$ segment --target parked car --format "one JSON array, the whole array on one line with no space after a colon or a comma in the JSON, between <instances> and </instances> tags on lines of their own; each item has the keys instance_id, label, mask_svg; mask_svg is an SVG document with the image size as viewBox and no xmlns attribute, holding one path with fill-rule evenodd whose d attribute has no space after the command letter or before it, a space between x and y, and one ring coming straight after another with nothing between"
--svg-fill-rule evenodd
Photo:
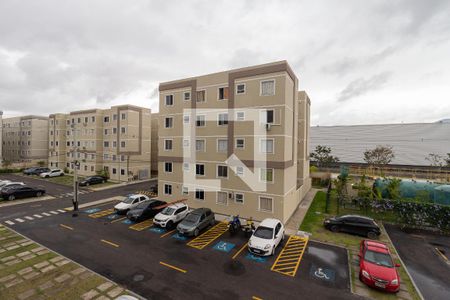
<instances>
[{"instance_id":1,"label":"parked car","mask_svg":"<svg viewBox=\"0 0 450 300\"><path fill-rule=\"evenodd\" d=\"M181 221L186 217L189 212L189 208L187 204L183 203L176 203L166 207L159 213L155 216L153 221L155 225L165 228L172 228L176 224Z\"/></svg>"},{"instance_id":2,"label":"parked car","mask_svg":"<svg viewBox=\"0 0 450 300\"><path fill-rule=\"evenodd\" d=\"M327 219L324 220L324 227L334 232L344 232L352 234L357 235L365 236L371 239L375 239L382 233L379 227L373 219L367 217L356 215L346 215Z\"/></svg>"},{"instance_id":3,"label":"parked car","mask_svg":"<svg viewBox=\"0 0 450 300\"><path fill-rule=\"evenodd\" d=\"M150 199L150 200L142 202L135 207L136 208L130 209L127 213L127 218L132 221L137 222L139 222L153 217L163 210L164 207L160 207L163 205L168 204L164 201L162 201L155 199Z\"/></svg>"},{"instance_id":4,"label":"parked car","mask_svg":"<svg viewBox=\"0 0 450 300\"><path fill-rule=\"evenodd\" d=\"M9 180L0 180L0 187L1 187L7 183L12 182Z\"/></svg>"},{"instance_id":5,"label":"parked car","mask_svg":"<svg viewBox=\"0 0 450 300\"><path fill-rule=\"evenodd\" d=\"M35 188L23 185L18 185L20 186L12 186L5 188L2 189L1 193L1 197L6 200L12 200L22 198L35 197L39 197L45 194L45 190L40 188Z\"/></svg>"},{"instance_id":6,"label":"parked car","mask_svg":"<svg viewBox=\"0 0 450 300\"><path fill-rule=\"evenodd\" d=\"M400 278L397 269L400 265L394 263L388 247L386 244L380 242L368 240L363 240L360 245L359 260L360 267L359 278L361 281L369 286L389 292L398 292L400 288Z\"/></svg>"},{"instance_id":7,"label":"parked car","mask_svg":"<svg viewBox=\"0 0 450 300\"><path fill-rule=\"evenodd\" d=\"M264 256L275 255L276 247L281 243L284 238L284 233L285 229L281 221L276 219L271 218L267 218L261 222L253 233L249 240L248 244L248 248L249 252L259 255Z\"/></svg>"},{"instance_id":8,"label":"parked car","mask_svg":"<svg viewBox=\"0 0 450 300\"><path fill-rule=\"evenodd\" d=\"M130 194L121 202L114 207L115 212L119 214L126 214L129 210L134 208L142 202L144 201L148 201L151 199L147 196L142 194Z\"/></svg>"},{"instance_id":9,"label":"parked car","mask_svg":"<svg viewBox=\"0 0 450 300\"><path fill-rule=\"evenodd\" d=\"M79 185L82 186L89 186L89 185L105 183L108 180L104 177L100 176L89 176L91 177L87 177L83 180L79 182Z\"/></svg>"},{"instance_id":10,"label":"parked car","mask_svg":"<svg viewBox=\"0 0 450 300\"><path fill-rule=\"evenodd\" d=\"M4 189L13 187L18 186L22 186L26 185L22 182L6 182L8 183L4 183L1 187L0 185L0 192L4 191L2 190Z\"/></svg>"},{"instance_id":11,"label":"parked car","mask_svg":"<svg viewBox=\"0 0 450 300\"><path fill-rule=\"evenodd\" d=\"M208 208L199 208L187 214L187 216L178 224L177 229L179 234L191 236L198 236L201 231L211 225L211 226L215 224L215 216L213 212Z\"/></svg>"},{"instance_id":12,"label":"parked car","mask_svg":"<svg viewBox=\"0 0 450 300\"><path fill-rule=\"evenodd\" d=\"M45 178L56 177L60 176L64 176L64 174L63 170L59 169L53 169L48 172L41 173L40 176L40 177Z\"/></svg>"},{"instance_id":13,"label":"parked car","mask_svg":"<svg viewBox=\"0 0 450 300\"><path fill-rule=\"evenodd\" d=\"M33 167L31 168L25 169L23 172L23 174L28 175L39 175L43 173L49 172L50 170L49 168L43 167Z\"/></svg>"}]
</instances>

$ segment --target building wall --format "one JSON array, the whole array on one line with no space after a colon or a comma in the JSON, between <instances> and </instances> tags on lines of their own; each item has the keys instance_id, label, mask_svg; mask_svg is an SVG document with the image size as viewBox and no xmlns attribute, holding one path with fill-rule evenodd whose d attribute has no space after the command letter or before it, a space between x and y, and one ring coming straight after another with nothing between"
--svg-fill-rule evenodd
<instances>
[{"instance_id":1,"label":"building wall","mask_svg":"<svg viewBox=\"0 0 450 300\"><path fill-rule=\"evenodd\" d=\"M421 165L426 166L431 164L425 158L430 153L445 155L449 152L450 146L450 123L440 122L436 123L394 124L366 125L340 126L316 126L311 128L311 152L318 145L325 145L332 148L332 155L339 157L341 162L353 162L364 163L363 154L365 150L374 148L378 145L392 145L395 156L392 164L409 165Z\"/></svg>"},{"instance_id":2,"label":"building wall","mask_svg":"<svg viewBox=\"0 0 450 300\"><path fill-rule=\"evenodd\" d=\"M159 141L158 134L159 134L158 127L158 113L152 113L151 118L151 172L154 176L158 174L158 139Z\"/></svg>"},{"instance_id":3,"label":"building wall","mask_svg":"<svg viewBox=\"0 0 450 300\"><path fill-rule=\"evenodd\" d=\"M2 153L3 143L2 139L3 133L3 113L4 112L0 111L0 167L2 167Z\"/></svg>"},{"instance_id":4,"label":"building wall","mask_svg":"<svg viewBox=\"0 0 450 300\"><path fill-rule=\"evenodd\" d=\"M228 215L237 214L245 218L252 217L257 220L269 217L275 217L285 221L290 217L309 188L308 173L309 169L304 167L308 162L305 156L307 144L306 139L309 126L305 111L309 109L309 99L301 101L297 90L298 80L286 62L275 63L223 72L160 84L160 90L158 178L159 196L168 201L187 198L190 207L209 207L217 213ZM182 109L197 108L197 114L211 116L204 127L195 127L195 116L191 113L188 128L195 128L195 137L190 138L189 150L193 153L195 149L195 139L205 140L206 152L196 152L196 160L189 163L189 170L184 169L183 161L187 162L190 157L183 157L184 144L183 121L188 112ZM263 157L267 157L267 168L273 169L273 181L267 184L267 190L263 192L252 190L245 181L255 173L258 182L261 170L261 162ZM242 110L249 114L254 114L260 122L237 122L229 121L228 125L218 125L217 114L230 111L228 109ZM235 173L235 164L225 162L233 153L249 168L243 176ZM265 135L274 141L274 152L266 155L259 153L261 139ZM275 94L268 96L260 95L262 81L275 80ZM268 131L260 116L266 109L274 111L274 122ZM261 207L260 197L272 198L272 211L264 211ZM217 178L217 165L226 165L228 169L228 178ZM229 87L228 100L218 100L220 87ZM205 176L195 176L195 163L204 164ZM186 178L197 178L195 185L190 186L188 194L183 193L183 186L187 187ZM218 151L218 139L228 139L227 151ZM212 181L199 182L200 179L217 180L221 183L219 190L210 190ZM205 189L205 200L195 200L195 191L199 188ZM201 102L196 101L197 91L206 91L206 101ZM236 149L235 145L237 137L245 140L245 149ZM165 120L168 116L173 118L173 128L165 128ZM226 203L217 201L220 193L229 193ZM174 105L165 106L165 98L169 95L173 95ZM237 94L236 89L239 84L245 84L245 94ZM172 141L173 149L166 151L164 145L166 139ZM235 201L236 193L244 194L243 204ZM172 195L165 194L165 184L172 185ZM165 163L172 163L172 172L165 172ZM191 100L184 101L184 92L191 92ZM214 112L198 111L202 109L215 109ZM254 154L254 145L257 150ZM300 162L302 167L297 167Z\"/></svg>"},{"instance_id":5,"label":"building wall","mask_svg":"<svg viewBox=\"0 0 450 300\"><path fill-rule=\"evenodd\" d=\"M3 119L3 160L13 163L17 166L25 167L35 165L40 161L47 163L48 153L48 118L39 116L23 116L19 117L7 118Z\"/></svg>"}]
</instances>

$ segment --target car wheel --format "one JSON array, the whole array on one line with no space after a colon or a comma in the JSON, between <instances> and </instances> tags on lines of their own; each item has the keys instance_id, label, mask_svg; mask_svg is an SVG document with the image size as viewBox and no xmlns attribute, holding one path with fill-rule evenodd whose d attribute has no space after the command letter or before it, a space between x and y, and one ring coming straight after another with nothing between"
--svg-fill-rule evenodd
<instances>
[{"instance_id":1,"label":"car wheel","mask_svg":"<svg viewBox=\"0 0 450 300\"><path fill-rule=\"evenodd\" d=\"M51 176L47 175L46 174L45 178L49 178Z\"/></svg>"},{"instance_id":2,"label":"car wheel","mask_svg":"<svg viewBox=\"0 0 450 300\"><path fill-rule=\"evenodd\" d=\"M373 231L369 231L367 234L367 237L370 239L375 239L377 238L377 234Z\"/></svg>"},{"instance_id":3,"label":"car wheel","mask_svg":"<svg viewBox=\"0 0 450 300\"><path fill-rule=\"evenodd\" d=\"M37 192L36 195L36 197L41 197L42 195L42 193L41 192Z\"/></svg>"},{"instance_id":4,"label":"car wheel","mask_svg":"<svg viewBox=\"0 0 450 300\"><path fill-rule=\"evenodd\" d=\"M173 225L174 225L172 221L168 221L166 225L166 226L168 229L172 229Z\"/></svg>"},{"instance_id":5,"label":"car wheel","mask_svg":"<svg viewBox=\"0 0 450 300\"><path fill-rule=\"evenodd\" d=\"M8 200L12 201L13 199L14 201L15 197L14 195L10 195L8 198Z\"/></svg>"},{"instance_id":6,"label":"car wheel","mask_svg":"<svg viewBox=\"0 0 450 300\"><path fill-rule=\"evenodd\" d=\"M61 173L60 176L64 176L64 173Z\"/></svg>"},{"instance_id":7,"label":"car wheel","mask_svg":"<svg viewBox=\"0 0 450 300\"><path fill-rule=\"evenodd\" d=\"M210 222L210 226L214 226L215 222L215 221L213 218Z\"/></svg>"},{"instance_id":8,"label":"car wheel","mask_svg":"<svg viewBox=\"0 0 450 300\"><path fill-rule=\"evenodd\" d=\"M199 231L197 227L194 231L194 236L197 237L199 233Z\"/></svg>"},{"instance_id":9,"label":"car wheel","mask_svg":"<svg viewBox=\"0 0 450 300\"><path fill-rule=\"evenodd\" d=\"M331 226L330 230L333 232L339 232L339 227L336 225L332 225L334 226Z\"/></svg>"}]
</instances>

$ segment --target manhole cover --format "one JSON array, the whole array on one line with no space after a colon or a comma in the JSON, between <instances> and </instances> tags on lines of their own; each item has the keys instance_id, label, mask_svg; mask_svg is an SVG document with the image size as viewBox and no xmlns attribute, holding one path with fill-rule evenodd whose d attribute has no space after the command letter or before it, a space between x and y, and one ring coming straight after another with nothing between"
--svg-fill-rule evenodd
<instances>
[{"instance_id":1,"label":"manhole cover","mask_svg":"<svg viewBox=\"0 0 450 300\"><path fill-rule=\"evenodd\" d=\"M144 279L144 275L138 274L133 277L133 281L138 282L143 280Z\"/></svg>"},{"instance_id":2,"label":"manhole cover","mask_svg":"<svg viewBox=\"0 0 450 300\"><path fill-rule=\"evenodd\" d=\"M240 261L234 260L232 260L224 264L224 272L231 275L239 276L245 273L246 271L245 267Z\"/></svg>"}]
</instances>

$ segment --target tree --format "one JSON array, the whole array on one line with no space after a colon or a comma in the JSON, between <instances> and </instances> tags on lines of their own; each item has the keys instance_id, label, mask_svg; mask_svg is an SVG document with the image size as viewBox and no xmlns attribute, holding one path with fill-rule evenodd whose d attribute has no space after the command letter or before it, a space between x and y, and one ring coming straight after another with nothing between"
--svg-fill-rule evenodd
<instances>
[{"instance_id":1,"label":"tree","mask_svg":"<svg viewBox=\"0 0 450 300\"><path fill-rule=\"evenodd\" d=\"M44 162L46 161L41 161L43 160L37 162L37 163L39 167L44 167L46 163Z\"/></svg>"},{"instance_id":2,"label":"tree","mask_svg":"<svg viewBox=\"0 0 450 300\"><path fill-rule=\"evenodd\" d=\"M437 167L441 167L443 166L445 161L443 156L434 153L430 153L425 159L429 161L431 166Z\"/></svg>"},{"instance_id":3,"label":"tree","mask_svg":"<svg viewBox=\"0 0 450 300\"><path fill-rule=\"evenodd\" d=\"M364 153L364 161L370 166L377 166L381 169L386 165L388 164L394 159L395 155L392 146L386 145L387 146L377 145L374 149L370 150L366 150Z\"/></svg>"},{"instance_id":4,"label":"tree","mask_svg":"<svg viewBox=\"0 0 450 300\"><path fill-rule=\"evenodd\" d=\"M401 198L400 189L401 179L393 178L391 179L389 179L388 182L386 189L387 189L387 195L388 199L397 200L398 200Z\"/></svg>"},{"instance_id":5,"label":"tree","mask_svg":"<svg viewBox=\"0 0 450 300\"><path fill-rule=\"evenodd\" d=\"M450 167L450 153L447 153L447 158L444 159L447 165L447 167Z\"/></svg>"},{"instance_id":6,"label":"tree","mask_svg":"<svg viewBox=\"0 0 450 300\"><path fill-rule=\"evenodd\" d=\"M318 167L324 166L330 163L334 163L339 161L339 158L331 155L331 148L327 146L317 145L314 151L310 153L310 157L317 162Z\"/></svg>"}]
</instances>

